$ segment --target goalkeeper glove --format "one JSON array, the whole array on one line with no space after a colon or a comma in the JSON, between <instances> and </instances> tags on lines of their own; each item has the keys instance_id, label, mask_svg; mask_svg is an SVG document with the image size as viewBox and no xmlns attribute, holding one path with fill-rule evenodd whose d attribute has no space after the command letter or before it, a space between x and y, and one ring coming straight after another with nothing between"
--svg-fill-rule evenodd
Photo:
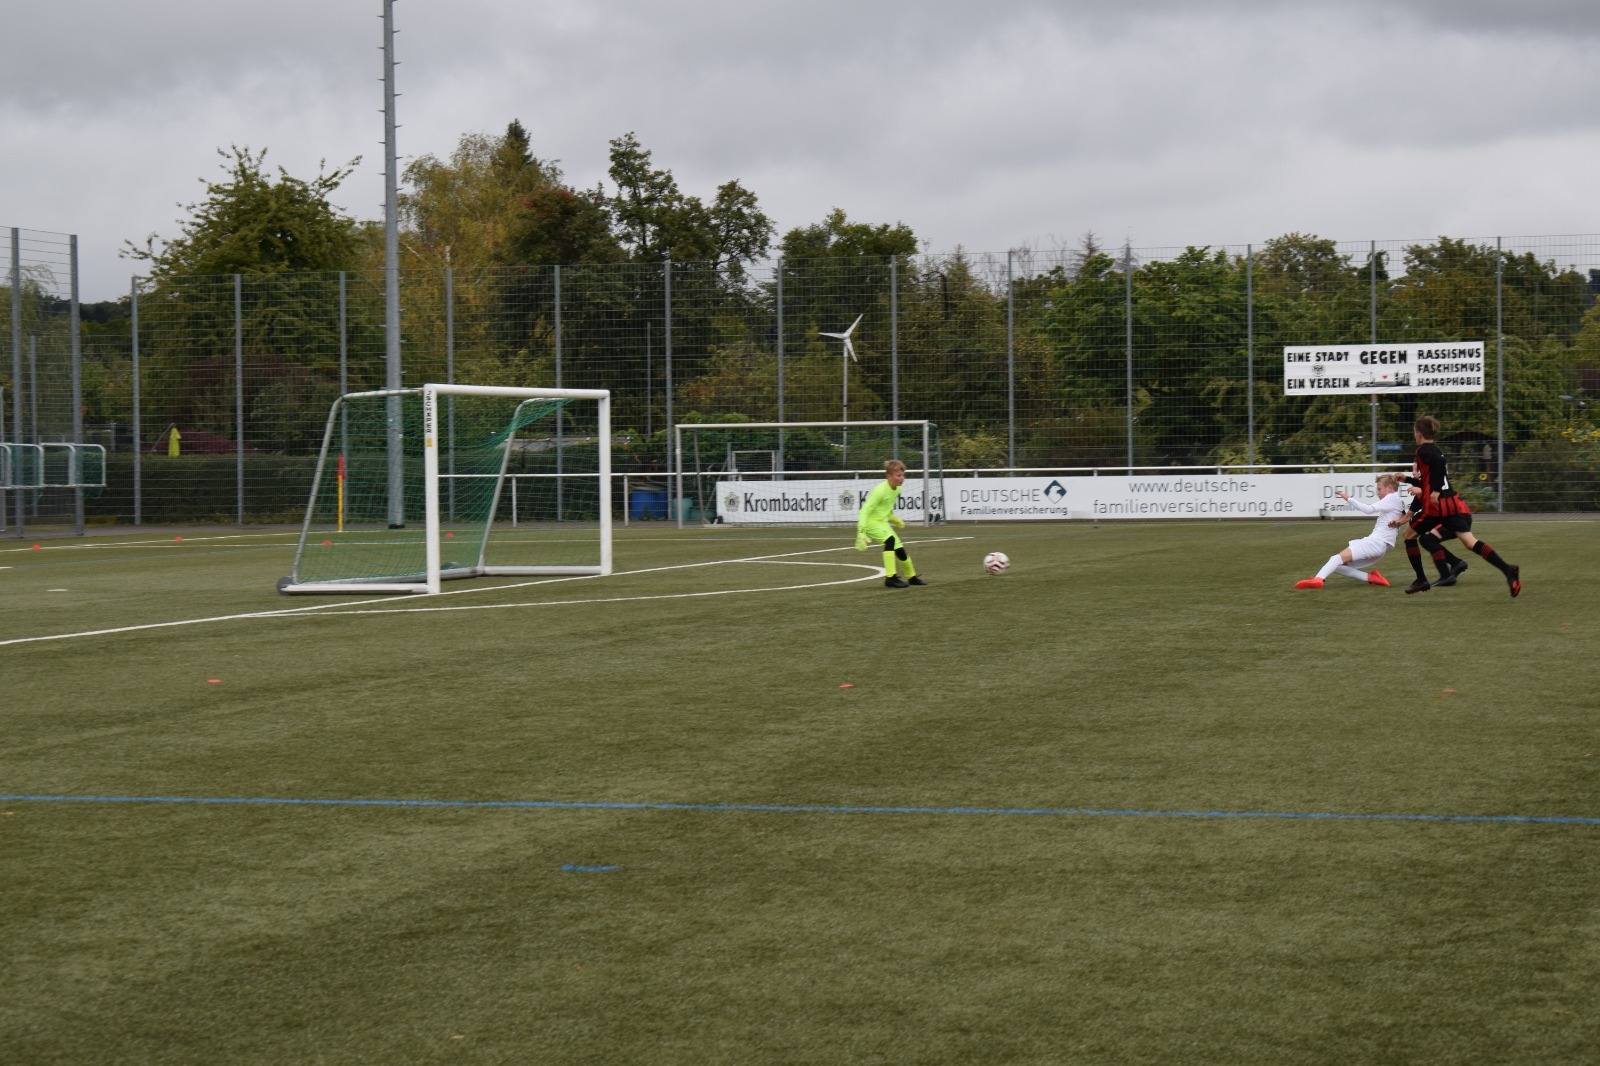
<instances>
[{"instance_id":1,"label":"goalkeeper glove","mask_svg":"<svg viewBox=\"0 0 1600 1066\"><path fill-rule=\"evenodd\" d=\"M867 535L864 531L858 531L855 542L855 546L856 550L861 551L867 550L869 543Z\"/></svg>"},{"instance_id":2,"label":"goalkeeper glove","mask_svg":"<svg viewBox=\"0 0 1600 1066\"><path fill-rule=\"evenodd\" d=\"M904 521L897 515L892 513L889 516L889 522L895 527L902 530L905 526Z\"/></svg>"}]
</instances>

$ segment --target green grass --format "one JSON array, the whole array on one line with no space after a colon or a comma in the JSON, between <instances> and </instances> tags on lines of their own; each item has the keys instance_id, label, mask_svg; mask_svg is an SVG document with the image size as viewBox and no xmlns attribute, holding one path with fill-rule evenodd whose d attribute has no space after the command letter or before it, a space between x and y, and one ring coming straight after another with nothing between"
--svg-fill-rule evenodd
<instances>
[{"instance_id":1,"label":"green grass","mask_svg":"<svg viewBox=\"0 0 1600 1066\"><path fill-rule=\"evenodd\" d=\"M1521 599L1477 558L1459 586L1406 597L1404 555L1388 557L1389 590L1335 578L1319 593L1289 588L1359 530L1354 523L950 526L914 538L927 589L820 583L869 574L840 531L619 530L616 577L494 589L506 580L451 584L445 597L365 601L276 596L291 539L236 531L13 544L1 549L0 641L303 608L311 611L0 645L0 795L556 803L518 807L73 802L11 798L0 804L0 1061L21 1063L412 1062L1592 1062L1600 1040L1599 721L1596 717L1600 524L1495 520L1479 531L1527 574ZM1250 813L1471 816L1465 821L1241 817ZM991 579L977 565L990 549L1011 554L1012 572ZM1579 823L1495 821L1494 816L1571 817Z\"/></svg>"}]
</instances>

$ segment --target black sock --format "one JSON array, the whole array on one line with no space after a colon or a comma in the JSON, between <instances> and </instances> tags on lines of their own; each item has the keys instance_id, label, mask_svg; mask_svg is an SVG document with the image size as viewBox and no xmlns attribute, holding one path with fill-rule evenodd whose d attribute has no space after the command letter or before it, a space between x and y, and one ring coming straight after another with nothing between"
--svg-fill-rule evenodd
<instances>
[{"instance_id":1,"label":"black sock","mask_svg":"<svg viewBox=\"0 0 1600 1066\"><path fill-rule=\"evenodd\" d=\"M1415 540L1409 540L1404 543L1408 559L1419 581L1427 581L1423 567L1422 556L1420 547Z\"/></svg>"},{"instance_id":2,"label":"black sock","mask_svg":"<svg viewBox=\"0 0 1600 1066\"><path fill-rule=\"evenodd\" d=\"M1503 572L1509 574L1509 566L1487 543L1480 540L1476 542L1472 549L1478 555Z\"/></svg>"}]
</instances>

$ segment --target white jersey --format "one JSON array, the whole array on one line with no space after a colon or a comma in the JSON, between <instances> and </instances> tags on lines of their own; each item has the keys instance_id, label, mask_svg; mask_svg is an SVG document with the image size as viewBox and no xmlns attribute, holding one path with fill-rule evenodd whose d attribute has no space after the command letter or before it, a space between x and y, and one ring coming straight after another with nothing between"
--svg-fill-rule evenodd
<instances>
[{"instance_id":1,"label":"white jersey","mask_svg":"<svg viewBox=\"0 0 1600 1066\"><path fill-rule=\"evenodd\" d=\"M1405 496L1398 492L1394 492L1372 503L1351 497L1347 502L1365 514L1377 516L1373 530L1362 540L1371 541L1381 541L1385 549L1394 546L1399 531L1398 527L1392 527L1389 522L1405 513L1407 502Z\"/></svg>"}]
</instances>

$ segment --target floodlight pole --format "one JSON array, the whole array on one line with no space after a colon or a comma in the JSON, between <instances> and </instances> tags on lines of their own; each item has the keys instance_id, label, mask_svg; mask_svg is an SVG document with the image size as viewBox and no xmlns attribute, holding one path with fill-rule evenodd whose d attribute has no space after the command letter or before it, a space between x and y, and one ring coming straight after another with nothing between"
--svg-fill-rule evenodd
<instances>
[{"instance_id":1,"label":"floodlight pole","mask_svg":"<svg viewBox=\"0 0 1600 1066\"><path fill-rule=\"evenodd\" d=\"M386 388L392 391L402 388L400 301L398 251L398 188L395 111L394 38L393 0L383 0L383 63L385 152L385 299L386 367ZM405 525L402 408L399 395L389 398L387 415L388 471L388 524L392 529Z\"/></svg>"}]
</instances>

